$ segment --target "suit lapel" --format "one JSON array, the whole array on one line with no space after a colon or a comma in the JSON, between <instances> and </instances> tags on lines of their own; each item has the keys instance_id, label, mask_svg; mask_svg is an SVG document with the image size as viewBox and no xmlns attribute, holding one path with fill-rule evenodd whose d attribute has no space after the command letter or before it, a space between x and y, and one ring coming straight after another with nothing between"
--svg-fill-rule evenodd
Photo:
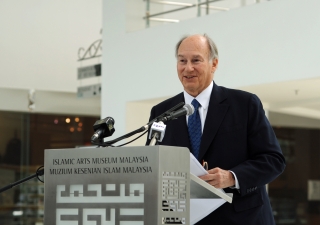
<instances>
[{"instance_id":1,"label":"suit lapel","mask_svg":"<svg viewBox=\"0 0 320 225\"><path fill-rule=\"evenodd\" d=\"M229 105L225 103L225 104L221 103L227 98L227 93L226 93L218 86L214 83L210 99L210 101L206 118L204 129L203 131L201 144L200 146L199 159L202 159L208 149L214 138L224 118L227 111L228 111Z\"/></svg>"}]
</instances>

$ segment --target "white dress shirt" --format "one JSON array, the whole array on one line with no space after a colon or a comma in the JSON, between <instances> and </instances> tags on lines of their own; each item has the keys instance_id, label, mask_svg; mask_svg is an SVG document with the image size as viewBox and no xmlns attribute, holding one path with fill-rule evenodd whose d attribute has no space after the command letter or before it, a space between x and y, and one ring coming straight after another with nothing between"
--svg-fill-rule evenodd
<instances>
[{"instance_id":1,"label":"white dress shirt","mask_svg":"<svg viewBox=\"0 0 320 225\"><path fill-rule=\"evenodd\" d=\"M191 106L191 102L195 99L200 103L199 109L198 109L201 122L202 132L203 133L204 126L208 110L208 108L212 91L213 85L213 80L208 87L204 90L197 96L194 99L194 97L190 95L184 90L184 99L186 104L190 104ZM232 188L240 189L239 183L235 173L234 172L229 170L233 175L235 179L235 186ZM189 116L187 114L186 119L188 125L188 118Z\"/></svg>"}]
</instances>

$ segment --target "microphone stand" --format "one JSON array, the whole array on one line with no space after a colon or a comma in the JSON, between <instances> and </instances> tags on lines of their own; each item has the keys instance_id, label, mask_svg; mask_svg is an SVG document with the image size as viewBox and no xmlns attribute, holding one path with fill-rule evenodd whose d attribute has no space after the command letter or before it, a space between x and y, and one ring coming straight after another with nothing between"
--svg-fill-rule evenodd
<instances>
[{"instance_id":1,"label":"microphone stand","mask_svg":"<svg viewBox=\"0 0 320 225\"><path fill-rule=\"evenodd\" d=\"M0 189L0 193L4 192L5 191L14 187L15 186L25 182L35 177L37 177L39 181L44 182L40 180L38 176L42 176L44 173L44 169L41 170L39 169L44 167L42 166L37 169L36 173L30 176L13 183L6 186Z\"/></svg>"},{"instance_id":2,"label":"microphone stand","mask_svg":"<svg viewBox=\"0 0 320 225\"><path fill-rule=\"evenodd\" d=\"M157 132L156 131L153 135L153 136L149 144L149 146L155 146L155 145L157 142L159 138L159 133Z\"/></svg>"},{"instance_id":3,"label":"microphone stand","mask_svg":"<svg viewBox=\"0 0 320 225\"><path fill-rule=\"evenodd\" d=\"M149 129L150 125L162 118L168 115L173 111L180 108L185 104L184 102L180 102L179 104L175 106L170 109L152 120L145 125L136 130L133 131L127 134L113 140L104 142L102 141L99 142L91 141L92 144L98 145L98 147L107 147L111 146L117 142L130 137L134 135L135 134L145 131Z\"/></svg>"}]
</instances>

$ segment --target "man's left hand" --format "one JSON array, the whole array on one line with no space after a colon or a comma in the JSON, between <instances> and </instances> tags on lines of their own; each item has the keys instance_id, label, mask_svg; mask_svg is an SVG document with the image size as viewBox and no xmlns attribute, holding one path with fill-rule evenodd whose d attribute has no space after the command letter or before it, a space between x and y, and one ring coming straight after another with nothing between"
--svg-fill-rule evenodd
<instances>
[{"instance_id":1,"label":"man's left hand","mask_svg":"<svg viewBox=\"0 0 320 225\"><path fill-rule=\"evenodd\" d=\"M217 188L225 188L230 187L235 185L235 180L231 172L226 170L221 169L218 167L206 171L210 174L199 176L199 178L205 181L211 185Z\"/></svg>"}]
</instances>

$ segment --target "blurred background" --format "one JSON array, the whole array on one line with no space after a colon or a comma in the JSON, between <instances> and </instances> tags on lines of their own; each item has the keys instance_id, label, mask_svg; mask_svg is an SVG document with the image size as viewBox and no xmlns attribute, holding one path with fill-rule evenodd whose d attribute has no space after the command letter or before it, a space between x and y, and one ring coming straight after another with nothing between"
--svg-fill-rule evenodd
<instances>
[{"instance_id":1,"label":"blurred background","mask_svg":"<svg viewBox=\"0 0 320 225\"><path fill-rule=\"evenodd\" d=\"M320 38L320 2L315 0L306 1L300 0L177 0L173 1L141 0L120 0L116 1L100 0L0 0L0 188L33 174L39 166L43 165L44 149L73 148L91 146L90 139L93 133L92 126L96 120L110 116L114 118L116 131L112 138L118 137L145 124L148 120L151 107L161 101L179 93L183 90L176 74L174 51L176 42L185 34L206 33L216 42L219 52L219 66L214 79L218 85L249 91L259 96L287 160L286 171L267 186L276 223L290 225L301 224L320 225L320 63L320 47L318 43ZM44 205L44 186L38 179L33 179L0 194L0 224L11 225L43 225ZM130 145L144 145L146 137L142 137Z\"/></svg>"}]
</instances>

